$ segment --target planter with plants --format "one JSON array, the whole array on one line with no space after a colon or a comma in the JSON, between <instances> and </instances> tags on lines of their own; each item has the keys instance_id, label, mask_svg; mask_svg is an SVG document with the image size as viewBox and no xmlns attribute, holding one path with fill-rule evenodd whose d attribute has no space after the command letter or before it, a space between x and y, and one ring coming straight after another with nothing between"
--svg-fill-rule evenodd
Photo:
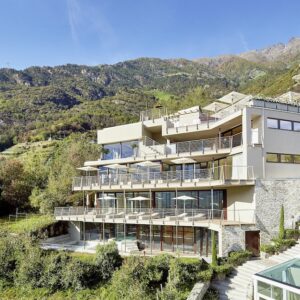
<instances>
[{"instance_id":1,"label":"planter with plants","mask_svg":"<svg viewBox=\"0 0 300 300\"><path fill-rule=\"evenodd\" d=\"M134 144L131 144L131 149L132 147L134 157L136 157L138 153L138 145L136 143L132 143Z\"/></svg>"}]
</instances>

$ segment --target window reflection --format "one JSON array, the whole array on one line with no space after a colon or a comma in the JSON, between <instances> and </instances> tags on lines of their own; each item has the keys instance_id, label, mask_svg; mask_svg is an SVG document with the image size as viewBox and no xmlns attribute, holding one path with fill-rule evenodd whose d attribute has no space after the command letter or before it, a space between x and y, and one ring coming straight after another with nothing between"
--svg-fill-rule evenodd
<instances>
[{"instance_id":1,"label":"window reflection","mask_svg":"<svg viewBox=\"0 0 300 300\"><path fill-rule=\"evenodd\" d=\"M103 146L104 149L102 159L105 160L113 159L124 158L135 156L137 155L138 147L138 142L139 141L135 140L133 141L123 142L119 143L109 144Z\"/></svg>"}]
</instances>

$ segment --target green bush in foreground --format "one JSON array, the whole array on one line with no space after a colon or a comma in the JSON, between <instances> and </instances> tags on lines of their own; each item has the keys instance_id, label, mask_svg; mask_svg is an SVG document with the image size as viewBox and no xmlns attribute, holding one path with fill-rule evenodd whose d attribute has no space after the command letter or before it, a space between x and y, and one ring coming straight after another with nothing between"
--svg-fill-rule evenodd
<instances>
[{"instance_id":1,"label":"green bush in foreground","mask_svg":"<svg viewBox=\"0 0 300 300\"><path fill-rule=\"evenodd\" d=\"M266 244L262 244L261 246L260 244L260 251L272 255L276 253L276 249L275 245Z\"/></svg>"},{"instance_id":2,"label":"green bush in foreground","mask_svg":"<svg viewBox=\"0 0 300 300\"><path fill-rule=\"evenodd\" d=\"M223 263L225 264L214 266L212 267L214 272L214 276L218 278L219 280L223 280L225 277L231 273L233 269L233 265L228 263Z\"/></svg>"},{"instance_id":3,"label":"green bush in foreground","mask_svg":"<svg viewBox=\"0 0 300 300\"><path fill-rule=\"evenodd\" d=\"M300 230L298 229L286 229L285 231L285 235L286 239L293 239L298 240L300 237Z\"/></svg>"},{"instance_id":4,"label":"green bush in foreground","mask_svg":"<svg viewBox=\"0 0 300 300\"><path fill-rule=\"evenodd\" d=\"M253 254L249 251L245 250L239 250L241 251L236 251L229 253L229 255L227 261L228 263L234 265L232 266L237 266L241 265L247 261L251 256Z\"/></svg>"},{"instance_id":5,"label":"green bush in foreground","mask_svg":"<svg viewBox=\"0 0 300 300\"><path fill-rule=\"evenodd\" d=\"M122 258L119 254L118 250L117 245L115 242L111 242L105 245L98 245L96 251L95 262L95 266L96 266L102 281L105 281L111 278L112 275L116 268L119 268L122 264Z\"/></svg>"}]
</instances>

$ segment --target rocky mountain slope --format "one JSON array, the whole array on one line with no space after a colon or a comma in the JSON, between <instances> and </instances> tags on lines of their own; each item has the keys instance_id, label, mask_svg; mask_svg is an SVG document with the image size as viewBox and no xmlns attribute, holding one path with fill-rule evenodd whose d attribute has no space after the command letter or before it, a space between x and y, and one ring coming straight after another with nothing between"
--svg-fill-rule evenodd
<instances>
[{"instance_id":1,"label":"rocky mountain slope","mask_svg":"<svg viewBox=\"0 0 300 300\"><path fill-rule=\"evenodd\" d=\"M300 38L293 38L286 44L279 44L260 50L251 51L237 55L229 55L195 60L177 59L165 60L153 58L141 58L110 65L89 66L79 65L67 65L52 67L31 67L24 70L0 69L0 151L16 143L22 141L46 139L50 136L63 137L75 131L83 132L137 119L140 110L151 107L160 101L165 105L186 105L210 101L232 90L255 94L261 94L272 96L291 90L300 91L299 84L300 71L299 67L300 57Z\"/></svg>"}]
</instances>

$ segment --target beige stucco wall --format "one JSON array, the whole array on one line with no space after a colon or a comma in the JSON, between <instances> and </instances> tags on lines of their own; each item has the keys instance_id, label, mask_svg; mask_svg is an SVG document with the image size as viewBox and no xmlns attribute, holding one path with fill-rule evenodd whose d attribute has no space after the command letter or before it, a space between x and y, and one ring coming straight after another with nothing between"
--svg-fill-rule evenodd
<instances>
[{"instance_id":1,"label":"beige stucco wall","mask_svg":"<svg viewBox=\"0 0 300 300\"><path fill-rule=\"evenodd\" d=\"M139 123L135 123L118 126L106 128L97 131L97 138L98 144L107 144L120 142L124 141L137 140L142 138L143 134L143 126L141 122L137 122Z\"/></svg>"},{"instance_id":2,"label":"beige stucco wall","mask_svg":"<svg viewBox=\"0 0 300 300\"><path fill-rule=\"evenodd\" d=\"M232 220L248 222L253 222L255 205L254 186L240 186L238 187L227 188L227 214L228 220Z\"/></svg>"}]
</instances>

